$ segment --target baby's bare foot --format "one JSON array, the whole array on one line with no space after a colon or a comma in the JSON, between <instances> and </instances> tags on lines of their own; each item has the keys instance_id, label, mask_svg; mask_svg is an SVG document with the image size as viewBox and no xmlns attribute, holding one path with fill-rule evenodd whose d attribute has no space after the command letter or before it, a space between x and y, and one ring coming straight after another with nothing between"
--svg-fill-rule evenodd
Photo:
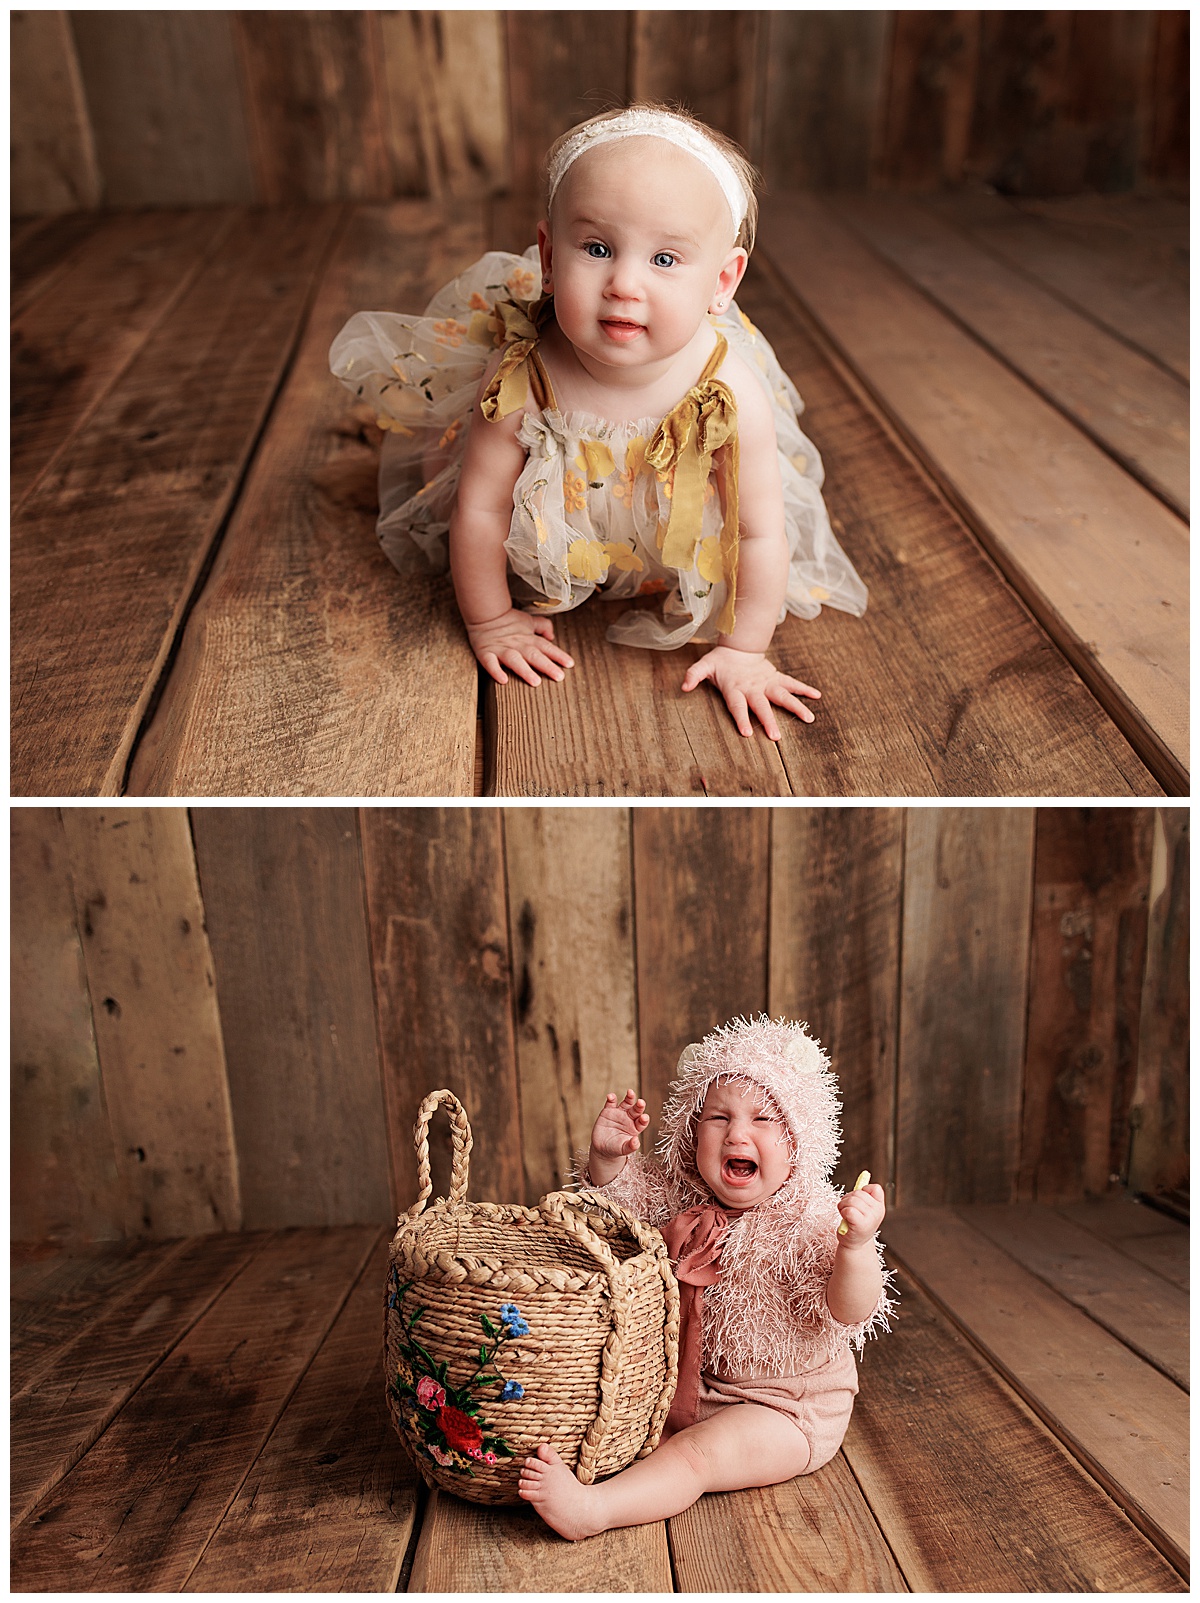
<instances>
[{"instance_id":1,"label":"baby's bare foot","mask_svg":"<svg viewBox=\"0 0 1200 1603\"><path fill-rule=\"evenodd\" d=\"M526 1458L520 1474L519 1495L532 1504L541 1518L565 1539L573 1541L594 1535L604 1528L594 1509L594 1489L580 1484L555 1450L545 1442L538 1447L536 1457Z\"/></svg>"}]
</instances>

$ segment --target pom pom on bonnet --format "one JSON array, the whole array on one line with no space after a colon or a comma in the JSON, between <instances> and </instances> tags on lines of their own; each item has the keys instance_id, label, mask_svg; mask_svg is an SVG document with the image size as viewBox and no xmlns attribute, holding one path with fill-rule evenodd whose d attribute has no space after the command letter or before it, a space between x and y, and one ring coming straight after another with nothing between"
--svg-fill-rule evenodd
<instances>
[{"instance_id":1,"label":"pom pom on bonnet","mask_svg":"<svg viewBox=\"0 0 1200 1603\"><path fill-rule=\"evenodd\" d=\"M823 1193L838 1157L840 1104L828 1057L803 1023L763 1017L751 1020L737 1018L684 1049L661 1121L657 1152L671 1181L705 1199L710 1195L696 1168L697 1118L711 1084L743 1080L760 1088L774 1104L787 1129L792 1170L788 1179L761 1208L812 1203Z\"/></svg>"}]
</instances>

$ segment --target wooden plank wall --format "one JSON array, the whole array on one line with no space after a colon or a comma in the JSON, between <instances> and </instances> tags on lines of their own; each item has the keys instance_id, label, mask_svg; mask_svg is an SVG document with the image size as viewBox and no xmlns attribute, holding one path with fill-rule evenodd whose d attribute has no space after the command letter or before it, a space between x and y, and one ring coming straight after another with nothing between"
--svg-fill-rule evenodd
<instances>
[{"instance_id":1,"label":"wooden plank wall","mask_svg":"<svg viewBox=\"0 0 1200 1603\"><path fill-rule=\"evenodd\" d=\"M677 99L740 140L777 188L937 187L977 179L1009 193L1049 194L1126 189L1140 181L1187 187L1188 16L1186 11L926 12L786 11L336 11L14 12L12 209L19 216L103 207L382 200L402 195L510 195L520 208L532 205L541 154L556 134L590 112L637 97ZM524 209L512 221L529 233Z\"/></svg>"},{"instance_id":2,"label":"wooden plank wall","mask_svg":"<svg viewBox=\"0 0 1200 1603\"><path fill-rule=\"evenodd\" d=\"M1187 1176L1187 837L1185 808L636 807L16 809L13 814L12 1228L18 1239L90 1239L387 1221L416 1194L410 1126L423 1094L447 1084L462 1097L474 1125L473 1197L531 1201L564 1181L606 1090L638 1087L656 1120L680 1050L706 1030L742 1012L805 1017L832 1054L844 1102L843 1184L867 1166L903 1205L1098 1196L1132 1171L1139 1188L1177 1184ZM435 1186L444 1193L448 1171L443 1130L434 1133Z\"/></svg>"}]
</instances>

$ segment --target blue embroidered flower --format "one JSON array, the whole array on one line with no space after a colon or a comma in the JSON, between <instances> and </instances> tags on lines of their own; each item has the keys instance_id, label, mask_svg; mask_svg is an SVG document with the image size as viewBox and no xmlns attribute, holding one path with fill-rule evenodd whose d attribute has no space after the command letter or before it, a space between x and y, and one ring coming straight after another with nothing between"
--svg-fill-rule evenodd
<instances>
[{"instance_id":1,"label":"blue embroidered flower","mask_svg":"<svg viewBox=\"0 0 1200 1603\"><path fill-rule=\"evenodd\" d=\"M512 1303L505 1303L500 1306L500 1316L504 1329L503 1333L506 1338L512 1339L529 1334L530 1325L523 1319L517 1306Z\"/></svg>"},{"instance_id":2,"label":"blue embroidered flower","mask_svg":"<svg viewBox=\"0 0 1200 1603\"><path fill-rule=\"evenodd\" d=\"M524 1387L519 1383L509 1379L504 1385L499 1397L499 1402L506 1402L520 1400L524 1395Z\"/></svg>"}]
</instances>

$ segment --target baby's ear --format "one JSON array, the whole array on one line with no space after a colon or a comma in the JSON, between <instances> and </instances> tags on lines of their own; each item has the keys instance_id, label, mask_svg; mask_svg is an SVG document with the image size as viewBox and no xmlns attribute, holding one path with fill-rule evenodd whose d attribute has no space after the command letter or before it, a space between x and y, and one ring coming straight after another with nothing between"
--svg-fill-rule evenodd
<instances>
[{"instance_id":1,"label":"baby's ear","mask_svg":"<svg viewBox=\"0 0 1200 1603\"><path fill-rule=\"evenodd\" d=\"M748 263L748 254L743 247L734 246L727 255L719 274L713 300L710 306L710 311L724 311L734 296L744 274Z\"/></svg>"},{"instance_id":2,"label":"baby's ear","mask_svg":"<svg viewBox=\"0 0 1200 1603\"><path fill-rule=\"evenodd\" d=\"M552 242L548 222L544 220L538 223L537 239L543 278L543 289L549 291L552 287Z\"/></svg>"}]
</instances>

